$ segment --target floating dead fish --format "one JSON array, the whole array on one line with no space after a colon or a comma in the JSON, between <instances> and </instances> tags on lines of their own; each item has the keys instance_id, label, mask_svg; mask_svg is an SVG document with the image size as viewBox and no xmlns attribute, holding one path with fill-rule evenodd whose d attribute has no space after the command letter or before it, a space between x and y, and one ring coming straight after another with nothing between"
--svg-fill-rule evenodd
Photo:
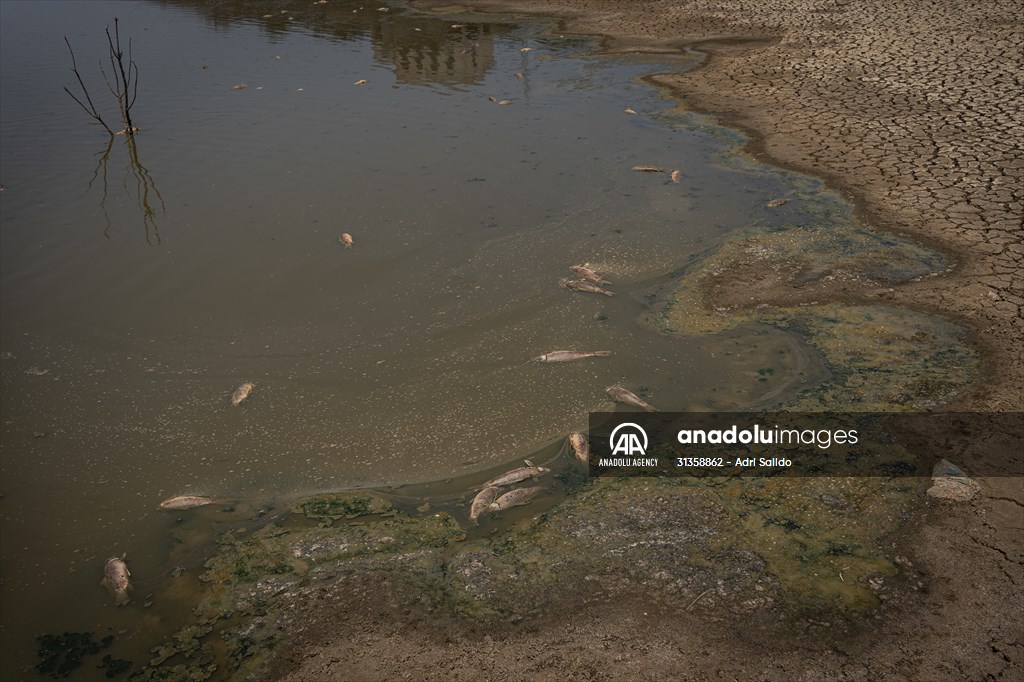
<instances>
[{"instance_id":1,"label":"floating dead fish","mask_svg":"<svg viewBox=\"0 0 1024 682\"><path fill-rule=\"evenodd\" d=\"M624 112L631 115L636 115L637 113L636 111L629 107L628 107L624 109Z\"/></svg>"},{"instance_id":2,"label":"floating dead fish","mask_svg":"<svg viewBox=\"0 0 1024 682\"><path fill-rule=\"evenodd\" d=\"M781 206L787 203L789 199L783 198L778 198L767 202L766 207L771 208L776 208Z\"/></svg>"},{"instance_id":3,"label":"floating dead fish","mask_svg":"<svg viewBox=\"0 0 1024 682\"><path fill-rule=\"evenodd\" d=\"M489 507L496 499L500 491L498 487L490 486L485 488L476 495L472 501L469 518L474 525L478 524L478 519Z\"/></svg>"},{"instance_id":4,"label":"floating dead fish","mask_svg":"<svg viewBox=\"0 0 1024 682\"><path fill-rule=\"evenodd\" d=\"M607 290L591 282L580 279L576 280L562 279L559 283L564 287L576 291L595 293L611 297L616 295L615 293Z\"/></svg>"},{"instance_id":5,"label":"floating dead fish","mask_svg":"<svg viewBox=\"0 0 1024 682\"><path fill-rule=\"evenodd\" d=\"M229 90L241 90L246 88L249 86L245 83L240 83L230 87Z\"/></svg>"},{"instance_id":6,"label":"floating dead fish","mask_svg":"<svg viewBox=\"0 0 1024 682\"><path fill-rule=\"evenodd\" d=\"M254 384L247 382L238 387L233 393L231 397L231 402L233 406L237 406L242 402L248 398L254 388Z\"/></svg>"},{"instance_id":7,"label":"floating dead fish","mask_svg":"<svg viewBox=\"0 0 1024 682\"><path fill-rule=\"evenodd\" d=\"M639 172L656 173L666 172L664 169L658 167L642 165L633 166L632 170Z\"/></svg>"},{"instance_id":8,"label":"floating dead fish","mask_svg":"<svg viewBox=\"0 0 1024 682\"><path fill-rule=\"evenodd\" d=\"M100 584L108 588L114 594L115 606L125 606L130 600L129 593L132 589L129 579L131 574L126 565L125 561L126 553L120 557L111 557L106 563L104 569L104 577Z\"/></svg>"},{"instance_id":9,"label":"floating dead fish","mask_svg":"<svg viewBox=\"0 0 1024 682\"><path fill-rule=\"evenodd\" d=\"M571 266L570 270L575 274L583 279L592 281L598 284L611 284L611 282L605 279L593 270L588 267L588 262L581 265Z\"/></svg>"},{"instance_id":10,"label":"floating dead fish","mask_svg":"<svg viewBox=\"0 0 1024 682\"><path fill-rule=\"evenodd\" d=\"M532 48L528 47L524 47L520 49L520 52L525 53L532 51Z\"/></svg>"},{"instance_id":11,"label":"floating dead fish","mask_svg":"<svg viewBox=\"0 0 1024 682\"><path fill-rule=\"evenodd\" d=\"M673 183L680 183L682 175L681 171L677 170L673 170L670 177Z\"/></svg>"},{"instance_id":12,"label":"floating dead fish","mask_svg":"<svg viewBox=\"0 0 1024 682\"><path fill-rule=\"evenodd\" d=\"M578 432L569 433L568 439L577 459L584 464L589 464L590 451L589 442L585 434Z\"/></svg>"},{"instance_id":13,"label":"floating dead fish","mask_svg":"<svg viewBox=\"0 0 1024 682\"><path fill-rule=\"evenodd\" d=\"M489 510L493 512L501 511L513 507L527 504L528 500L543 490L541 486L516 489L502 495L489 505Z\"/></svg>"},{"instance_id":14,"label":"floating dead fish","mask_svg":"<svg viewBox=\"0 0 1024 682\"><path fill-rule=\"evenodd\" d=\"M642 408L650 413L658 410L632 392L620 386L612 386L605 389L606 393L616 401L622 403Z\"/></svg>"},{"instance_id":15,"label":"floating dead fish","mask_svg":"<svg viewBox=\"0 0 1024 682\"><path fill-rule=\"evenodd\" d=\"M491 480L486 483L484 487L498 487L511 485L532 478L537 478L541 475L550 471L548 468L535 466L528 460L524 460L527 466L514 469Z\"/></svg>"},{"instance_id":16,"label":"floating dead fish","mask_svg":"<svg viewBox=\"0 0 1024 682\"><path fill-rule=\"evenodd\" d=\"M368 83L368 80L364 79L361 79L354 82L354 85L363 85Z\"/></svg>"},{"instance_id":17,"label":"floating dead fish","mask_svg":"<svg viewBox=\"0 0 1024 682\"><path fill-rule=\"evenodd\" d=\"M516 78L520 79L524 79L525 78L524 74L520 72L517 72L514 74Z\"/></svg>"},{"instance_id":18,"label":"floating dead fish","mask_svg":"<svg viewBox=\"0 0 1024 682\"><path fill-rule=\"evenodd\" d=\"M607 357L611 355L611 351L589 351L585 352L569 351L551 351L543 355L533 358L532 362L551 363L576 360L593 357Z\"/></svg>"},{"instance_id":19,"label":"floating dead fish","mask_svg":"<svg viewBox=\"0 0 1024 682\"><path fill-rule=\"evenodd\" d=\"M464 25L456 23L457 24L453 24L449 27L452 29L460 29L464 27Z\"/></svg>"},{"instance_id":20,"label":"floating dead fish","mask_svg":"<svg viewBox=\"0 0 1024 682\"><path fill-rule=\"evenodd\" d=\"M180 510L190 509L215 503L215 499L202 496L175 496L162 501L159 505L161 509Z\"/></svg>"},{"instance_id":21,"label":"floating dead fish","mask_svg":"<svg viewBox=\"0 0 1024 682\"><path fill-rule=\"evenodd\" d=\"M351 235L347 233L343 233L339 238L339 242L344 245L345 248L350 248L353 244L353 239Z\"/></svg>"},{"instance_id":22,"label":"floating dead fish","mask_svg":"<svg viewBox=\"0 0 1024 682\"><path fill-rule=\"evenodd\" d=\"M497 102L500 106L507 106L513 104L513 100L509 100L505 99L507 100L501 100Z\"/></svg>"}]
</instances>

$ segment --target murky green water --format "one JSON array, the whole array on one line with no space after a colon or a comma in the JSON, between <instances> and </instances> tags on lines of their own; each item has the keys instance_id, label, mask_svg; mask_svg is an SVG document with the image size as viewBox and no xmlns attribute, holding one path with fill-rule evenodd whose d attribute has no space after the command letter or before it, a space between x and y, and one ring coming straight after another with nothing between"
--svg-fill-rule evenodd
<instances>
[{"instance_id":1,"label":"murky green water","mask_svg":"<svg viewBox=\"0 0 1024 682\"><path fill-rule=\"evenodd\" d=\"M476 18L441 18L339 0L326 3L5 3L0 4L0 114L2 321L2 443L3 667L12 675L35 662L32 635L40 632L125 630L119 655L138 654L174 628L181 613L165 601L144 609L145 597L178 565L198 560L212 524L239 524L259 509L313 491L427 482L472 474L539 450L606 405L603 387L621 382L664 410L733 409L770 404L814 384L823 375L815 353L797 337L772 327L747 325L715 336L676 337L659 334L651 321L656 292L672 273L744 226L789 224L822 217L793 205L766 213L765 201L795 191L818 192L818 183L723 160L735 140L694 121L659 114L671 105L634 78L665 66L630 59L584 56L589 42L545 36L541 26ZM136 141L106 138L61 89L75 84L62 36L68 35L96 104L116 118L95 63L105 48L102 29L117 14L140 67ZM116 611L98 582L106 557L127 551L139 593L133 606ZM235 512L204 510L183 526L156 505L165 497L189 492L237 501ZM614 298L565 291L558 283L583 260L613 279ZM561 365L533 365L528 359L554 349L611 350L612 357ZM257 384L250 400L234 409L228 396L244 380ZM682 182L630 169L639 164L682 170ZM342 231L354 236L352 249L338 245Z\"/></svg>"}]
</instances>

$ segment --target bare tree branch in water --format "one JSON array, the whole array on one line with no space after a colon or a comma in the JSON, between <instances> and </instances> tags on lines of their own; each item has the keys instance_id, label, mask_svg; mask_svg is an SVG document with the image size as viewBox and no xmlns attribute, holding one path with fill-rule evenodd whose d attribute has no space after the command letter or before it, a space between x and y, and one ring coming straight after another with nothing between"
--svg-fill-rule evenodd
<instances>
[{"instance_id":1,"label":"bare tree branch in water","mask_svg":"<svg viewBox=\"0 0 1024 682\"><path fill-rule=\"evenodd\" d=\"M108 126L97 111L89 95L88 91L78 70L74 53L66 36L64 38L72 58L72 70L75 74L89 106L88 107L65 86L64 89L81 107L111 135L115 134L113 130Z\"/></svg>"},{"instance_id":2,"label":"bare tree branch in water","mask_svg":"<svg viewBox=\"0 0 1024 682\"><path fill-rule=\"evenodd\" d=\"M111 76L108 76L101 62L100 69L107 87L116 99L123 126L122 130L115 132L106 124L96 109L76 65L74 53L66 36L65 40L71 53L73 65L72 69L78 80L89 106L87 106L66 87L64 89L88 114L98 122L112 135L125 135L130 137L140 130L132 122L130 112L137 98L138 78L138 68L132 57L132 42L129 38L126 69L125 54L121 47L119 31L119 19L114 17L115 31L112 37L108 27L105 32L108 40L108 56L111 67Z\"/></svg>"},{"instance_id":3,"label":"bare tree branch in water","mask_svg":"<svg viewBox=\"0 0 1024 682\"><path fill-rule=\"evenodd\" d=\"M137 79L138 69L131 56L131 39L129 39L128 56L128 68L126 73L124 58L124 53L121 48L119 32L119 19L114 17L115 31L113 39L107 27L106 34L108 41L109 55L115 86L112 90L118 102L119 108L124 126L123 132L131 137L138 129L133 126L130 115L130 109L134 104L137 94Z\"/></svg>"}]
</instances>

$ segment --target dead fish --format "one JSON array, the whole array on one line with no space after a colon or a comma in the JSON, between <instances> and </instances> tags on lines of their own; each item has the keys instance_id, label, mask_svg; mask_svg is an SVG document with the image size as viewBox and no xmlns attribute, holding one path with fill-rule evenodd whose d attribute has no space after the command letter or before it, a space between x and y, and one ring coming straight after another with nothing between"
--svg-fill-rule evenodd
<instances>
[{"instance_id":1,"label":"dead fish","mask_svg":"<svg viewBox=\"0 0 1024 682\"><path fill-rule=\"evenodd\" d=\"M585 434L578 432L569 433L569 442L578 460L584 464L589 464L590 451L589 442Z\"/></svg>"},{"instance_id":2,"label":"dead fish","mask_svg":"<svg viewBox=\"0 0 1024 682\"><path fill-rule=\"evenodd\" d=\"M612 386L605 389L606 393L616 401L641 408L651 413L658 410L632 392L620 386Z\"/></svg>"},{"instance_id":3,"label":"dead fish","mask_svg":"<svg viewBox=\"0 0 1024 682\"><path fill-rule=\"evenodd\" d=\"M506 100L501 100L497 102L500 106L507 106L512 104L514 102L511 100L504 99Z\"/></svg>"},{"instance_id":4,"label":"dead fish","mask_svg":"<svg viewBox=\"0 0 1024 682\"><path fill-rule=\"evenodd\" d=\"M363 85L368 83L368 80L364 79L361 79L354 82L354 85Z\"/></svg>"},{"instance_id":5,"label":"dead fish","mask_svg":"<svg viewBox=\"0 0 1024 682\"><path fill-rule=\"evenodd\" d=\"M776 208L781 206L787 203L789 199L783 198L778 198L767 202L766 207L771 208Z\"/></svg>"},{"instance_id":6,"label":"dead fish","mask_svg":"<svg viewBox=\"0 0 1024 682\"><path fill-rule=\"evenodd\" d=\"M339 238L339 242L344 245L345 248L350 248L353 244L353 239L351 235L347 233L343 233Z\"/></svg>"},{"instance_id":7,"label":"dead fish","mask_svg":"<svg viewBox=\"0 0 1024 682\"><path fill-rule=\"evenodd\" d=\"M114 596L116 606L125 606L130 600L129 593L132 589L129 579L131 574L126 565L125 561L126 553L120 557L111 557L106 563L104 569L104 577L100 584L110 589Z\"/></svg>"},{"instance_id":8,"label":"dead fish","mask_svg":"<svg viewBox=\"0 0 1024 682\"><path fill-rule=\"evenodd\" d=\"M525 505L528 500L543 490L541 486L526 488L518 488L502 495L489 505L489 511L495 512L500 511L516 506Z\"/></svg>"},{"instance_id":9,"label":"dead fish","mask_svg":"<svg viewBox=\"0 0 1024 682\"><path fill-rule=\"evenodd\" d=\"M525 78L524 74L520 72L517 72L514 74L516 78L521 79Z\"/></svg>"},{"instance_id":10,"label":"dead fish","mask_svg":"<svg viewBox=\"0 0 1024 682\"><path fill-rule=\"evenodd\" d=\"M481 514L487 511L492 502L494 502L500 491L498 487L490 486L485 488L476 495L472 501L469 516L471 522L476 525Z\"/></svg>"},{"instance_id":11,"label":"dead fish","mask_svg":"<svg viewBox=\"0 0 1024 682\"><path fill-rule=\"evenodd\" d=\"M658 173L665 172L665 170L658 167L642 165L633 166L632 170L639 172Z\"/></svg>"},{"instance_id":12,"label":"dead fish","mask_svg":"<svg viewBox=\"0 0 1024 682\"><path fill-rule=\"evenodd\" d=\"M245 83L240 83L230 87L229 90L241 90L246 88L249 86Z\"/></svg>"},{"instance_id":13,"label":"dead fish","mask_svg":"<svg viewBox=\"0 0 1024 682\"><path fill-rule=\"evenodd\" d=\"M598 284L611 284L611 282L605 279L593 270L588 267L589 263L585 263L581 265L570 266L570 270L575 274L583 279L592 281Z\"/></svg>"},{"instance_id":14,"label":"dead fish","mask_svg":"<svg viewBox=\"0 0 1024 682\"><path fill-rule=\"evenodd\" d=\"M242 402L248 398L254 388L254 384L247 382L238 387L233 393L231 397L231 402L233 406L237 406Z\"/></svg>"},{"instance_id":15,"label":"dead fish","mask_svg":"<svg viewBox=\"0 0 1024 682\"><path fill-rule=\"evenodd\" d=\"M211 504L216 501L212 498L201 496L175 496L162 501L159 505L161 509L181 510L194 508Z\"/></svg>"},{"instance_id":16,"label":"dead fish","mask_svg":"<svg viewBox=\"0 0 1024 682\"><path fill-rule=\"evenodd\" d=\"M541 475L550 471L550 469L533 465L530 460L523 460L527 466L514 469L491 480L484 484L485 487L500 487L514 484L530 478L537 478Z\"/></svg>"},{"instance_id":17,"label":"dead fish","mask_svg":"<svg viewBox=\"0 0 1024 682\"><path fill-rule=\"evenodd\" d=\"M525 53L532 51L532 48L528 47L525 47L520 49L520 52Z\"/></svg>"},{"instance_id":18,"label":"dead fish","mask_svg":"<svg viewBox=\"0 0 1024 682\"><path fill-rule=\"evenodd\" d=\"M559 283L564 287L576 291L595 293L611 297L616 295L615 293L602 288L591 282L580 279L575 280L563 279Z\"/></svg>"},{"instance_id":19,"label":"dead fish","mask_svg":"<svg viewBox=\"0 0 1024 682\"><path fill-rule=\"evenodd\" d=\"M670 177L673 183L680 183L682 175L681 171L677 170L673 170Z\"/></svg>"},{"instance_id":20,"label":"dead fish","mask_svg":"<svg viewBox=\"0 0 1024 682\"><path fill-rule=\"evenodd\" d=\"M636 111L629 107L628 107L624 109L624 112L631 115L636 115L637 113Z\"/></svg>"},{"instance_id":21,"label":"dead fish","mask_svg":"<svg viewBox=\"0 0 1024 682\"><path fill-rule=\"evenodd\" d=\"M570 351L551 351L543 355L533 358L532 362L551 363L576 360L593 357L607 357L611 355L611 351L588 351L584 352Z\"/></svg>"}]
</instances>

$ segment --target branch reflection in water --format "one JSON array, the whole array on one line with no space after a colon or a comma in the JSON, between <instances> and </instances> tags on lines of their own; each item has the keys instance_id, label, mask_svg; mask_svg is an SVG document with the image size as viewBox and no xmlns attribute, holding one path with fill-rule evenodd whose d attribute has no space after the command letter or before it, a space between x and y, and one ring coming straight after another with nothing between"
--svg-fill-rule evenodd
<instances>
[{"instance_id":1,"label":"branch reflection in water","mask_svg":"<svg viewBox=\"0 0 1024 682\"><path fill-rule=\"evenodd\" d=\"M123 135L123 142L127 150L127 162L124 167L122 186L127 196L133 194L141 214L147 244L161 243L157 219L158 210L160 215L166 215L166 205L153 177L140 159L136 135ZM103 233L108 240L112 223L107 207L109 192L108 176L111 152L114 148L114 142L122 136L109 136L105 149L97 153L99 159L86 189L91 192L98 179L103 187L100 205L106 224ZM134 178L135 187L130 187L130 182Z\"/></svg>"}]
</instances>

